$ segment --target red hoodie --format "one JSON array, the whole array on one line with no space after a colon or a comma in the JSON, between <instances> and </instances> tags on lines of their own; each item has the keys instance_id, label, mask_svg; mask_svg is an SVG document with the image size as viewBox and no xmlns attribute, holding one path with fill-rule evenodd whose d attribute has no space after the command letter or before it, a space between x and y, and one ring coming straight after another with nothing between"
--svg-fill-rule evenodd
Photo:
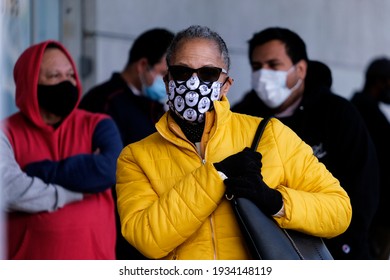
<instances>
[{"instance_id":1,"label":"red hoodie","mask_svg":"<svg viewBox=\"0 0 390 280\"><path fill-rule=\"evenodd\" d=\"M36 214L18 213L10 213L8 223L8 259L115 259L115 226L114 205L110 188L105 191L97 194L86 196L82 201L67 205L55 212L43 212ZM47 125L40 116L37 94L38 77L43 54L48 44L54 44L65 53L72 65L75 72L79 94L79 103L81 96L81 87L75 64L66 49L59 43L55 41L47 41L33 46L24 51L16 63L14 70L14 78L16 86L16 104L20 111L5 120L5 131L14 149L16 160L22 168L30 163L45 160L58 161L75 155L92 153L92 139L95 128L100 121L108 117L101 114L94 114L78 109L77 104L73 110L57 128Z\"/></svg>"}]
</instances>

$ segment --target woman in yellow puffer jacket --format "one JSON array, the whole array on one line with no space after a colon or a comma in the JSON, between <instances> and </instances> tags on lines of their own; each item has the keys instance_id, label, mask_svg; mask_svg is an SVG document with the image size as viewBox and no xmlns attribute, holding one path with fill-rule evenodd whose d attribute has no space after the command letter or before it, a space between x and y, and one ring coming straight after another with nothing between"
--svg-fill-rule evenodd
<instances>
[{"instance_id":1,"label":"woman in yellow puffer jacket","mask_svg":"<svg viewBox=\"0 0 390 280\"><path fill-rule=\"evenodd\" d=\"M260 118L231 112L226 95L233 81L227 76L230 62L226 46L220 36L206 27L192 26L176 35L167 54L168 73L165 79L169 100L169 111L156 123L157 132L142 140L124 148L118 160L117 169L117 182L118 208L124 237L145 256L152 259L246 259L250 257L245 248L244 241L229 202L225 197L227 183L231 176L239 178L247 175L246 171L253 167L243 155L244 148L251 146ZM349 225L352 213L349 198L339 182L313 154L311 147L307 145L291 130L276 119L272 119L265 130L256 153L251 157L255 158L260 155L259 165L254 166L262 175L260 187L266 190L262 193L267 199L259 198L260 208L271 209L269 213L281 227L291 229L326 238L334 237L344 232Z\"/></svg>"}]
</instances>

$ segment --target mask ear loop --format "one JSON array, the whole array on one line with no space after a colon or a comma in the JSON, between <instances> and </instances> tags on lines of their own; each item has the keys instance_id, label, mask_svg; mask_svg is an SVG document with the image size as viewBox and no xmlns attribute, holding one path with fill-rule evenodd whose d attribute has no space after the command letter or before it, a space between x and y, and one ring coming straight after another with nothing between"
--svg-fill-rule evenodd
<instances>
[{"instance_id":1,"label":"mask ear loop","mask_svg":"<svg viewBox=\"0 0 390 280\"><path fill-rule=\"evenodd\" d=\"M289 90L292 92L299 88L299 87L302 83L302 79L299 78L295 85Z\"/></svg>"},{"instance_id":2,"label":"mask ear loop","mask_svg":"<svg viewBox=\"0 0 390 280\"><path fill-rule=\"evenodd\" d=\"M298 78L298 80L295 85L292 88L288 89L292 92L299 88L299 87L302 83L302 79ZM296 65L294 65L288 70L287 71L287 77L290 73L291 71L292 73L292 70L296 69ZM287 88L287 83L286 86Z\"/></svg>"},{"instance_id":3,"label":"mask ear loop","mask_svg":"<svg viewBox=\"0 0 390 280\"><path fill-rule=\"evenodd\" d=\"M229 79L231 77L227 76L225 80L222 84L220 88L221 90L222 88L226 83ZM222 95L221 93L218 99L219 102L222 98ZM234 81L233 78L232 81Z\"/></svg>"},{"instance_id":4,"label":"mask ear loop","mask_svg":"<svg viewBox=\"0 0 390 280\"><path fill-rule=\"evenodd\" d=\"M228 75L227 77L223 83L222 82L221 88L224 86L229 79L230 78ZM233 79L232 78L232 80L233 80Z\"/></svg>"},{"instance_id":5,"label":"mask ear loop","mask_svg":"<svg viewBox=\"0 0 390 280\"><path fill-rule=\"evenodd\" d=\"M291 72L296 68L296 65L295 64L291 66L291 68L286 71L287 73L287 75Z\"/></svg>"}]
</instances>

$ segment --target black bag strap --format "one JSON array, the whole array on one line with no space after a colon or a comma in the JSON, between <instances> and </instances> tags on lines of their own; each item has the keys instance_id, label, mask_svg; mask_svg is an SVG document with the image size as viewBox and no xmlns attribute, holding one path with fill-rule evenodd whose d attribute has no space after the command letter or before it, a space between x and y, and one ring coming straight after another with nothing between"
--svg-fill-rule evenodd
<instances>
[{"instance_id":1,"label":"black bag strap","mask_svg":"<svg viewBox=\"0 0 390 280\"><path fill-rule=\"evenodd\" d=\"M259 124L252 143L251 149L255 151L256 151L257 148L264 130L268 123L272 117L268 117L263 119L262 119Z\"/></svg>"}]
</instances>

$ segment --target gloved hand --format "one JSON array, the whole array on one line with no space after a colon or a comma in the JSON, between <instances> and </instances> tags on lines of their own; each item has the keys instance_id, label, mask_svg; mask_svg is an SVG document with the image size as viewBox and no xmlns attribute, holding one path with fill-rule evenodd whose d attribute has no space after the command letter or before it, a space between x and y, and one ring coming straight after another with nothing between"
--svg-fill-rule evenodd
<instances>
[{"instance_id":1,"label":"gloved hand","mask_svg":"<svg viewBox=\"0 0 390 280\"><path fill-rule=\"evenodd\" d=\"M233 177L241 176L246 173L250 172L259 173L262 166L261 160L263 156L258 152L256 152L247 147L242 151L232 155L217 163L214 163L214 167L219 171L225 174L228 178Z\"/></svg>"},{"instance_id":2,"label":"gloved hand","mask_svg":"<svg viewBox=\"0 0 390 280\"><path fill-rule=\"evenodd\" d=\"M224 181L226 188L226 193L227 197L232 197L232 195L239 197L243 197L249 199L255 203L265 214L270 215L275 215L281 209L283 205L283 201L282 196L280 192L267 186L268 185L264 182L260 173L256 174L253 173L246 176L240 177L230 177Z\"/></svg>"}]
</instances>

